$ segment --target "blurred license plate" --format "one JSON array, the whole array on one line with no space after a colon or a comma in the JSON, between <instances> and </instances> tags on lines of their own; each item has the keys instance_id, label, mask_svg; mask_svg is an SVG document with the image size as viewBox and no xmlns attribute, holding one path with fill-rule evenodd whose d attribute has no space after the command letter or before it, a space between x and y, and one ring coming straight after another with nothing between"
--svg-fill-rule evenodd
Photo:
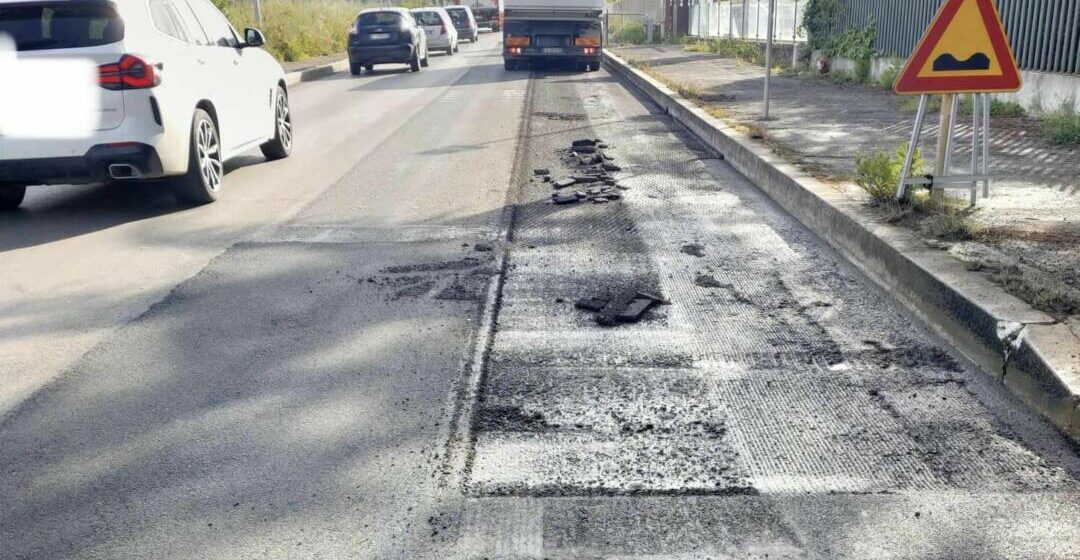
<instances>
[{"instance_id":1,"label":"blurred license plate","mask_svg":"<svg viewBox=\"0 0 1080 560\"><path fill-rule=\"evenodd\" d=\"M391 36L390 35L389 33L376 33L370 35L370 39L373 40L382 40L387 39Z\"/></svg>"},{"instance_id":2,"label":"blurred license plate","mask_svg":"<svg viewBox=\"0 0 1080 560\"><path fill-rule=\"evenodd\" d=\"M545 47L547 48L543 48L542 52L545 53L558 54L563 52L563 48L557 47Z\"/></svg>"}]
</instances>

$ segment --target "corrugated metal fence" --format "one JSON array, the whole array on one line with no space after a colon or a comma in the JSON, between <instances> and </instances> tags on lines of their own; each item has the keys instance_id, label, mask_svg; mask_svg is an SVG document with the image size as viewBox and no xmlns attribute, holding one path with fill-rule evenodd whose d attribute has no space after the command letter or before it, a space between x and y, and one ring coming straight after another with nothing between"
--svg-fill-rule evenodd
<instances>
[{"instance_id":1,"label":"corrugated metal fence","mask_svg":"<svg viewBox=\"0 0 1080 560\"><path fill-rule=\"evenodd\" d=\"M1080 0L998 0L998 6L1017 60L1022 69L1080 75ZM842 11L836 30L865 26L871 14L876 22L877 35L875 49L883 55L905 57L911 54L943 0L840 0ZM767 0L758 0L763 6L758 10L754 0L706 1L691 7L691 34L704 37L729 36L729 27L723 16L729 12L735 15L734 37L764 38L765 25L754 23L758 18L764 24ZM792 0L778 0L778 16L782 22L785 13L794 14ZM750 16L750 33L740 33L740 13L748 9ZM790 41L791 29L778 21L778 39ZM798 6L799 22L803 6Z\"/></svg>"}]
</instances>

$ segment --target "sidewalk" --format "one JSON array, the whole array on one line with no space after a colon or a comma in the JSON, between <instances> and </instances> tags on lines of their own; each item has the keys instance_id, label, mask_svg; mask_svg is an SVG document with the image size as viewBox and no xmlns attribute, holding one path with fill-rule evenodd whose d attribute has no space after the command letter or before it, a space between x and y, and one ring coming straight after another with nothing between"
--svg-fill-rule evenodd
<instances>
[{"instance_id":1,"label":"sidewalk","mask_svg":"<svg viewBox=\"0 0 1080 560\"><path fill-rule=\"evenodd\" d=\"M1080 148L1050 144L1041 138L1039 121L1031 117L993 117L991 165L995 180L993 197L980 200L970 217L978 226L973 240L961 235L941 235L927 220L909 222L932 246L938 247L965 261L970 269L980 271L1018 297L1062 320L1080 313ZM680 46L618 47L615 52L672 86L687 86L697 93L698 103L722 119L762 132L762 140L779 154L811 174L835 183L837 188L853 198L865 196L853 182L856 155L879 149L892 152L909 138L914 115L901 106L904 99L876 86L852 83L838 84L820 78L773 76L771 122L761 122L763 67L715 55L682 51ZM927 166L932 168L938 115L929 114L920 146ZM953 156L958 167L970 160L970 143L961 137L971 129L961 116L959 145Z\"/></svg>"}]
</instances>

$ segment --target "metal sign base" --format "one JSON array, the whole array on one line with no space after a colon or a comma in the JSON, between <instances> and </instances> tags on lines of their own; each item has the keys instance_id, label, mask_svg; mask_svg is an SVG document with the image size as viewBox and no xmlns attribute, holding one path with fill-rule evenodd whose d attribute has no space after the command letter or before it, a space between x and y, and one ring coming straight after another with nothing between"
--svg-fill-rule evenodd
<instances>
[{"instance_id":1,"label":"metal sign base","mask_svg":"<svg viewBox=\"0 0 1080 560\"><path fill-rule=\"evenodd\" d=\"M944 176L935 177L931 175L916 177L910 177L913 160L925 121L929 99L929 95L921 95L913 129L900 179L896 196L896 201L905 201L908 197L909 186L923 186L932 190L965 189L970 190L970 203L973 207L977 201L979 183L983 184L983 197L988 198L991 192L992 180L989 169L990 123L990 111L991 101L988 93L972 93L972 149L970 167L970 174L949 176L953 149L956 138L956 124L959 97L954 97L951 108L942 107L942 111L949 110L949 136L945 153L944 166Z\"/></svg>"}]
</instances>

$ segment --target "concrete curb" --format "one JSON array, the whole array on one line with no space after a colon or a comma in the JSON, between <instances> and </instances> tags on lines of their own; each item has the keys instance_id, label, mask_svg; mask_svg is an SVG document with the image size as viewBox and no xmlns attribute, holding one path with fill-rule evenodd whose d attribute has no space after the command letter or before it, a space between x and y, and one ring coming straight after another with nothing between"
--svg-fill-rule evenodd
<instances>
[{"instance_id":1,"label":"concrete curb","mask_svg":"<svg viewBox=\"0 0 1080 560\"><path fill-rule=\"evenodd\" d=\"M329 64L312 67L304 70L286 73L285 77L287 86L292 86L302 82L310 81L325 77L347 69L349 62L347 58L339 61Z\"/></svg>"},{"instance_id":2,"label":"concrete curb","mask_svg":"<svg viewBox=\"0 0 1080 560\"><path fill-rule=\"evenodd\" d=\"M615 74L632 85L729 162L761 190L884 288L988 373L1076 441L1080 441L1080 326L1064 325L1009 294L985 278L967 271L958 260L925 244L910 231L879 221L860 204L788 163L763 144L709 114L653 78L633 68L613 52L605 51L605 64Z\"/></svg>"}]
</instances>

